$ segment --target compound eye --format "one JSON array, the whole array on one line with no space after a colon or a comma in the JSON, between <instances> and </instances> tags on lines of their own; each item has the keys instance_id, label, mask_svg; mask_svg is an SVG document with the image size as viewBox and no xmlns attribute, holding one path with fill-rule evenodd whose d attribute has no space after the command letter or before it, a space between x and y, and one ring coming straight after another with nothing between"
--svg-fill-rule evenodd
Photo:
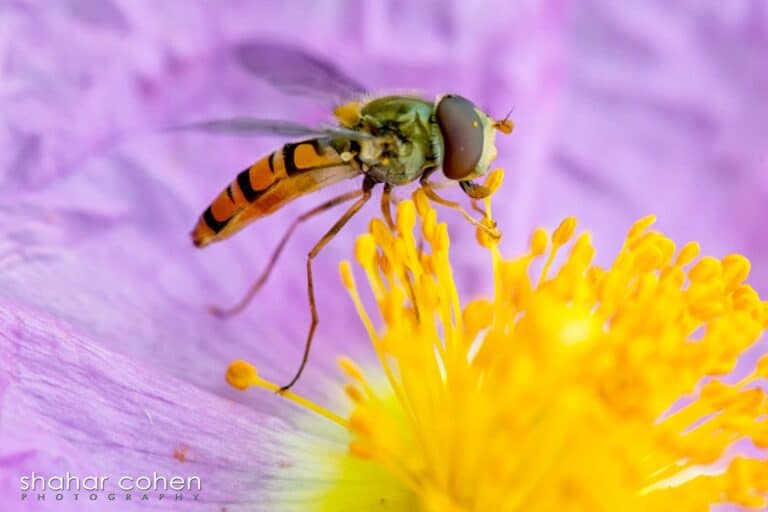
<instances>
[{"instance_id":1,"label":"compound eye","mask_svg":"<svg viewBox=\"0 0 768 512\"><path fill-rule=\"evenodd\" d=\"M472 174L481 158L484 145L483 140L483 126L474 104L460 96L450 95L442 98L439 103L436 110L436 118L443 137L445 152L443 162L443 172L448 179L459 180L466 178Z\"/></svg>"}]
</instances>

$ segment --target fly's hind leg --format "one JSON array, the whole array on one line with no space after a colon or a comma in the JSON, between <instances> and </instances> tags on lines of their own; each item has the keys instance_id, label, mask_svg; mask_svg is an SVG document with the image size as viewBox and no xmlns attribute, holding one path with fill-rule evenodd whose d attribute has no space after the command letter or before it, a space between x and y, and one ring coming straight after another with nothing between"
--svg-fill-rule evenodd
<instances>
[{"instance_id":1,"label":"fly's hind leg","mask_svg":"<svg viewBox=\"0 0 768 512\"><path fill-rule=\"evenodd\" d=\"M306 268L307 266L307 280L309 304L311 313L311 322L301 363L296 373L289 383L281 387L280 391L286 391L292 387L299 379L307 363L314 334L319 321L314 294L314 289L312 271L312 261L346 224L365 204L371 198L371 190L375 183L367 177L363 184L363 190L357 193L362 196L353 204L349 208L337 221L331 228L317 243L308 254Z\"/></svg>"},{"instance_id":2,"label":"fly's hind leg","mask_svg":"<svg viewBox=\"0 0 768 512\"><path fill-rule=\"evenodd\" d=\"M233 316L241 312L251 301L268 279L286 244L290 237L298 226L303 222L333 207L356 198L358 198L365 193L361 190L357 190L337 196L304 213L294 220L283 236L279 243L273 252L267 265L261 274L238 303L230 308L222 308L218 306L211 306L210 309L213 314L220 317L228 317Z\"/></svg>"}]
</instances>

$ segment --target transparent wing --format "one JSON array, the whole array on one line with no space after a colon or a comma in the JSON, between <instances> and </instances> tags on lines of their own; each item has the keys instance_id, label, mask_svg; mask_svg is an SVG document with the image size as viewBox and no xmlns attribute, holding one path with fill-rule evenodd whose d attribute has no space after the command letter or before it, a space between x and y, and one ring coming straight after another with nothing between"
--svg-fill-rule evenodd
<instances>
[{"instance_id":1,"label":"transparent wing","mask_svg":"<svg viewBox=\"0 0 768 512\"><path fill-rule=\"evenodd\" d=\"M243 136L263 136L296 137L310 136L314 137L331 136L342 136L347 138L360 140L373 138L370 134L333 126L316 128L309 127L288 121L243 117L231 118L205 121L179 125L169 127L166 131L192 131L217 134L223 134Z\"/></svg>"},{"instance_id":2,"label":"transparent wing","mask_svg":"<svg viewBox=\"0 0 768 512\"><path fill-rule=\"evenodd\" d=\"M234 53L237 60L244 69L282 90L291 94L338 101L346 100L363 95L367 91L364 86L328 61L312 54L301 48L280 43L260 40L252 40L234 47Z\"/></svg>"}]
</instances>

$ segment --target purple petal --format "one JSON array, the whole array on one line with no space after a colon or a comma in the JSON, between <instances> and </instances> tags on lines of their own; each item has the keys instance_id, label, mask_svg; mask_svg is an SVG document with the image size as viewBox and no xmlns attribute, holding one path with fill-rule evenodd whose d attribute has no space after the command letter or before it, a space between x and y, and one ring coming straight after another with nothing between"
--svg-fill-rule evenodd
<instances>
[{"instance_id":1,"label":"purple petal","mask_svg":"<svg viewBox=\"0 0 768 512\"><path fill-rule=\"evenodd\" d=\"M211 199L246 165L276 148L271 141L156 134L156 128L189 120L247 115L315 124L328 119L327 107L283 95L255 79L226 56L229 49L252 39L257 25L261 40L294 45L333 60L341 71L375 91L398 89L462 93L498 117L514 106L515 134L499 140L499 164L507 169L507 180L494 207L510 254L521 249L534 225L554 226L565 215L576 215L594 234L600 258L609 259L633 219L651 212L659 214L661 228L680 242L697 238L708 253L744 252L753 262L753 281L764 293L768 288L768 245L763 220L768 213L765 147L768 22L763 2L645 2L629 9L607 0L568 3L557 0L521 5L499 0L481 3L428 1L406 2L277 3L228 1L179 5L161 2L114 0L110 3L79 0L53 6L16 1L0 5L5 37L0 46L0 289L4 300L44 318L54 317L119 359L129 357L137 366L220 396L229 396L271 410L273 403L255 393L231 395L221 378L225 367L234 358L251 359L271 380L287 381L298 363L309 319L304 272L305 254L340 212L309 222L289 245L271 281L244 315L223 323L206 312L208 303L233 303L259 273L285 227L294 218L335 191L291 205L231 240L202 251L193 250L186 234ZM315 260L321 322L308 371L298 390L320 397L315 381L333 372L332 361L338 352L369 353L366 338L337 279L336 262L352 253L353 238L378 211L373 203ZM459 283L472 293L489 286L486 255L474 243L474 231L452 212L441 213L450 224ZM66 451L66 443L50 434L56 450Z\"/></svg>"},{"instance_id":2,"label":"purple petal","mask_svg":"<svg viewBox=\"0 0 768 512\"><path fill-rule=\"evenodd\" d=\"M100 347L60 320L6 303L0 306L0 490L0 509L17 510L21 505L20 477L33 474L44 475L102 475L111 477L91 508L102 511L110 491L115 493L121 510L140 508L127 502L118 486L120 476L160 475L199 476L201 483L198 500L206 510L224 506L231 510L263 510L269 498L266 489L279 483L279 473L297 462L288 455L297 435L292 423L264 415L157 371L149 372L127 358ZM26 499L53 510L80 510L89 502L88 493L83 493L78 502L68 493L60 503L53 502L56 492L47 491L44 503L36 503L35 492ZM166 502L159 503L164 510L189 507L193 494L187 491L184 502L174 502L175 492L168 490ZM275 394L268 399L282 402L287 414L291 407ZM149 497L155 505L159 504L156 492Z\"/></svg>"}]
</instances>

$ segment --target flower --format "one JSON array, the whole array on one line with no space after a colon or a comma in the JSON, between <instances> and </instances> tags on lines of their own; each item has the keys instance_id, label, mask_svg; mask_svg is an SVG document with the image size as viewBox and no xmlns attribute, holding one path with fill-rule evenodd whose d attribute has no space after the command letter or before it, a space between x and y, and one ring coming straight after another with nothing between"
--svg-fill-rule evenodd
<instances>
[{"instance_id":1,"label":"flower","mask_svg":"<svg viewBox=\"0 0 768 512\"><path fill-rule=\"evenodd\" d=\"M346 440L332 430L304 429L304 418L270 393L238 393L221 381L221 368L237 356L257 361L264 376L281 384L295 371L306 330L304 256L331 218L308 224L290 244L266 290L244 314L225 323L206 314L209 303L232 304L258 274L288 221L328 196L297 201L232 240L198 253L186 235L208 200L243 168L284 141L155 133L157 127L207 118L249 115L315 124L327 121L328 106L281 93L251 75L234 58L231 48L255 39L289 43L329 60L376 91L419 89L429 95L452 91L464 94L497 116L512 111L519 130L499 143L499 163L514 171L494 206L508 245L524 240L530 225L549 225L565 215L577 215L608 248L618 241L626 224L642 212L656 211L675 238L693 237L717 254L727 247L744 252L755 265L750 281L763 294L768 280L764 229L766 103L763 99L768 68L759 65L768 45L761 3L648 2L628 10L612 2L565 3L554 0L526 4L497 0L469 4L461 0L296 2L224 1L175 4L146 0L67 0L59 2L0 1L0 422L0 510L18 509L19 476L30 471L76 471L118 475L124 471L177 471L202 475L206 505L234 511L300 508L295 488L337 475L315 464L296 474L323 446L346 449ZM346 303L332 268L371 216L369 206L318 257L316 279L321 322L310 364L295 390L317 402L331 405L337 389L325 385L339 351L351 355L369 372L364 334ZM452 261L458 281L474 293L480 270L470 228L450 218ZM84 508L81 502L39 504L58 511ZM366 494L370 472L357 477L358 497ZM119 510L147 507L120 503Z\"/></svg>"},{"instance_id":2,"label":"flower","mask_svg":"<svg viewBox=\"0 0 768 512\"><path fill-rule=\"evenodd\" d=\"M384 327L377 329L359 292L349 262L341 263L341 276L378 355L379 367L369 373L344 356L339 363L349 381L345 389L354 407L345 419L289 391L284 396L348 430L350 438L348 457L374 465L390 475L383 488L371 480L369 493L387 499L394 480L409 499L391 510L422 510L427 512L603 510L701 511L718 502L764 508L768 494L768 468L760 457L726 456L737 440L748 439L758 448L768 449L768 396L756 383L768 377L768 355L759 360L750 373L734 382L726 380L743 352L768 328L768 306L746 282L750 263L741 255L699 257L699 245L691 241L677 250L675 242L653 229L654 216L642 218L632 226L614 262L605 269L593 263L596 251L589 232L576 235L576 219L567 217L550 236L543 228L533 232L528 253L514 260L503 259L494 240L479 229L478 241L489 250L488 273L495 286L492 297L461 302L450 263L448 231L421 191L398 206L396 233L378 219L357 240L355 256L370 285ZM236 361L228 368L227 381L239 389L257 386L279 390L245 361ZM354 510L354 498L343 498L344 472L328 496L340 510Z\"/></svg>"}]
</instances>

